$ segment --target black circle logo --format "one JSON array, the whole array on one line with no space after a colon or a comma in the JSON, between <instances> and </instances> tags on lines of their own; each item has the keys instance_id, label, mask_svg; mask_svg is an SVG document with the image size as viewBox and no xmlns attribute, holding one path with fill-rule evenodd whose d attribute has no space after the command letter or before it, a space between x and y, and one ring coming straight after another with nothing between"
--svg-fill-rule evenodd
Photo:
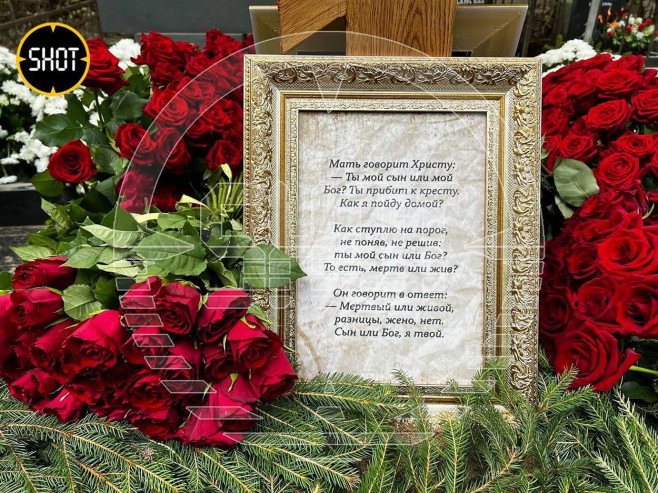
<instances>
[{"instance_id":1,"label":"black circle logo","mask_svg":"<svg viewBox=\"0 0 658 493\"><path fill-rule=\"evenodd\" d=\"M79 32L67 25L60 23L44 23L30 30L23 38L20 43L16 54L18 71L22 79L30 88L39 93L48 96L58 96L71 92L81 84L86 77L90 64L90 56L87 44L83 36Z\"/></svg>"}]
</instances>

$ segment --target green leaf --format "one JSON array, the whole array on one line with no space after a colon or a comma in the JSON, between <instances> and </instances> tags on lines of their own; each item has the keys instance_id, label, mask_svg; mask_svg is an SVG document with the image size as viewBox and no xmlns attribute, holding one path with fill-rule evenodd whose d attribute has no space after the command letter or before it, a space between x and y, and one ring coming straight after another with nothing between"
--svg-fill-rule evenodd
<instances>
[{"instance_id":1,"label":"green leaf","mask_svg":"<svg viewBox=\"0 0 658 493\"><path fill-rule=\"evenodd\" d=\"M221 281L223 287L237 287L237 282L232 272L225 267L222 262L219 261L215 262L209 262L208 265Z\"/></svg>"},{"instance_id":2,"label":"green leaf","mask_svg":"<svg viewBox=\"0 0 658 493\"><path fill-rule=\"evenodd\" d=\"M100 257L104 250L112 250L112 247L83 247L73 253L64 265L75 268L84 269L92 268L96 266Z\"/></svg>"},{"instance_id":3,"label":"green leaf","mask_svg":"<svg viewBox=\"0 0 658 493\"><path fill-rule=\"evenodd\" d=\"M84 284L73 284L64 290L62 295L65 313L75 320L84 320L88 318L94 313L99 311L103 308L101 304L95 297L91 286Z\"/></svg>"},{"instance_id":4,"label":"green leaf","mask_svg":"<svg viewBox=\"0 0 658 493\"><path fill-rule=\"evenodd\" d=\"M24 262L28 262L33 260L50 257L54 255L54 251L49 248L43 246L39 246L29 245L30 246L10 247L15 254Z\"/></svg>"},{"instance_id":5,"label":"green leaf","mask_svg":"<svg viewBox=\"0 0 658 493\"><path fill-rule=\"evenodd\" d=\"M141 232L124 231L112 229L101 225L95 225L84 226L81 228L90 233L95 237L101 239L106 245L122 248L134 246L139 241L142 236Z\"/></svg>"},{"instance_id":6,"label":"green leaf","mask_svg":"<svg viewBox=\"0 0 658 493\"><path fill-rule=\"evenodd\" d=\"M306 275L299 266L296 260L271 245L260 245L250 248L244 253L243 274L243 280L253 288L276 288L284 286L297 279Z\"/></svg>"},{"instance_id":7,"label":"green leaf","mask_svg":"<svg viewBox=\"0 0 658 493\"><path fill-rule=\"evenodd\" d=\"M72 118L72 120L83 125L89 124L88 113L82 103L78 97L75 94L71 93L65 96L65 100L67 101L66 115Z\"/></svg>"},{"instance_id":8,"label":"green leaf","mask_svg":"<svg viewBox=\"0 0 658 493\"><path fill-rule=\"evenodd\" d=\"M36 174L31 180L31 182L39 193L44 196L53 197L61 195L64 190L64 185L60 182L56 181L50 174L48 170L45 170Z\"/></svg>"},{"instance_id":9,"label":"green leaf","mask_svg":"<svg viewBox=\"0 0 658 493\"><path fill-rule=\"evenodd\" d=\"M83 130L82 138L90 147L95 146L109 146L109 140L106 134L100 129L96 127L90 127ZM94 160L98 163L97 159L92 150L92 156L94 156Z\"/></svg>"},{"instance_id":10,"label":"green leaf","mask_svg":"<svg viewBox=\"0 0 658 493\"><path fill-rule=\"evenodd\" d=\"M133 251L143 259L150 262L155 262L157 266L173 274L180 275L198 275L206 269L207 263L205 259L206 251L204 247L192 237L176 232L158 232L143 239Z\"/></svg>"},{"instance_id":11,"label":"green leaf","mask_svg":"<svg viewBox=\"0 0 658 493\"><path fill-rule=\"evenodd\" d=\"M12 274L9 272L4 272L0 273L0 291L8 292L13 290L12 282Z\"/></svg>"},{"instance_id":12,"label":"green leaf","mask_svg":"<svg viewBox=\"0 0 658 493\"><path fill-rule=\"evenodd\" d=\"M181 229L185 224L188 218L179 214L170 213L159 214L157 221L159 228L163 230L172 229Z\"/></svg>"},{"instance_id":13,"label":"green leaf","mask_svg":"<svg viewBox=\"0 0 658 493\"><path fill-rule=\"evenodd\" d=\"M44 145L52 147L60 147L73 140L82 138L82 127L74 118L67 114L56 114L47 116L35 125L35 138L41 141Z\"/></svg>"},{"instance_id":14,"label":"green leaf","mask_svg":"<svg viewBox=\"0 0 658 493\"><path fill-rule=\"evenodd\" d=\"M102 225L109 228L124 231L139 231L140 229L138 223L132 214L121 208L120 204L116 204L114 208L105 216L101 222Z\"/></svg>"},{"instance_id":15,"label":"green leaf","mask_svg":"<svg viewBox=\"0 0 658 493\"><path fill-rule=\"evenodd\" d=\"M98 165L100 170L106 173L114 175L118 175L122 173L127 161L124 159L115 151L110 147L106 145L102 146L94 146L92 150L93 159Z\"/></svg>"},{"instance_id":16,"label":"green leaf","mask_svg":"<svg viewBox=\"0 0 658 493\"><path fill-rule=\"evenodd\" d=\"M53 204L43 199L42 198L41 205L43 211L52 219L54 227L58 234L62 234L72 227L73 223L69 217L69 213L66 206L61 206Z\"/></svg>"},{"instance_id":17,"label":"green leaf","mask_svg":"<svg viewBox=\"0 0 658 493\"><path fill-rule=\"evenodd\" d=\"M573 215L574 211L563 201L559 195L555 195L555 202L558 208L565 219L569 218Z\"/></svg>"},{"instance_id":18,"label":"green leaf","mask_svg":"<svg viewBox=\"0 0 658 493\"><path fill-rule=\"evenodd\" d=\"M113 120L123 122L136 119L140 117L147 102L148 101L140 97L136 93L125 90L113 97L110 107L113 115Z\"/></svg>"},{"instance_id":19,"label":"green leaf","mask_svg":"<svg viewBox=\"0 0 658 493\"><path fill-rule=\"evenodd\" d=\"M96 283L94 290L96 298L101 302L104 307L114 309L118 306L118 295L116 287L116 280L112 277L100 277Z\"/></svg>"},{"instance_id":20,"label":"green leaf","mask_svg":"<svg viewBox=\"0 0 658 493\"><path fill-rule=\"evenodd\" d=\"M98 264L97 268L102 271L106 272L120 276L131 277L136 277L140 271L140 267L133 264L127 260L118 260L108 265Z\"/></svg>"},{"instance_id":21,"label":"green leaf","mask_svg":"<svg viewBox=\"0 0 658 493\"><path fill-rule=\"evenodd\" d=\"M561 198L567 203L578 208L590 197L599 193L599 188L592 170L586 164L576 160L568 159L563 159L558 161L554 170L554 179L556 188Z\"/></svg>"},{"instance_id":22,"label":"green leaf","mask_svg":"<svg viewBox=\"0 0 658 493\"><path fill-rule=\"evenodd\" d=\"M621 385L621 390L625 396L631 399L637 399L642 400L648 403L653 403L658 401L658 394L650 387L639 383L634 381L627 381Z\"/></svg>"},{"instance_id":23,"label":"green leaf","mask_svg":"<svg viewBox=\"0 0 658 493\"><path fill-rule=\"evenodd\" d=\"M57 240L50 237L46 234L42 231L34 233L29 234L27 237L28 244L38 246L43 246L55 251L60 243Z\"/></svg>"}]
</instances>

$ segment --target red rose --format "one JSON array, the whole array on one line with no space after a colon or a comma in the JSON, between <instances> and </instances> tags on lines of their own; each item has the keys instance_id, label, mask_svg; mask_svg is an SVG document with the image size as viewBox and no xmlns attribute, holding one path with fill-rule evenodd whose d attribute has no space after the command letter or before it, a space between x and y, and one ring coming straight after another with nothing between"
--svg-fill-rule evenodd
<instances>
[{"instance_id":1,"label":"red rose","mask_svg":"<svg viewBox=\"0 0 658 493\"><path fill-rule=\"evenodd\" d=\"M49 287L63 290L74 282L76 275L76 270L72 268L62 266L68 259L64 257L51 257L49 258L35 260L18 266L13 277L12 284L15 289L27 289L37 287Z\"/></svg>"},{"instance_id":2,"label":"red rose","mask_svg":"<svg viewBox=\"0 0 658 493\"><path fill-rule=\"evenodd\" d=\"M642 80L641 76L636 71L622 70L609 70L606 67L606 71L598 78L596 83L599 96L602 100L621 99L627 98L636 92L640 87Z\"/></svg>"},{"instance_id":3,"label":"red rose","mask_svg":"<svg viewBox=\"0 0 658 493\"><path fill-rule=\"evenodd\" d=\"M85 369L74 374L68 373L68 380L64 381L64 386L67 391L77 399L89 405L96 405L102 402L102 396L106 393L106 389L102 379L102 372L96 371L92 369Z\"/></svg>"},{"instance_id":4,"label":"red rose","mask_svg":"<svg viewBox=\"0 0 658 493\"><path fill-rule=\"evenodd\" d=\"M179 414L176 410L169 408L146 410L131 411L127 418L129 422L143 433L157 440L168 440L174 438L179 429L181 418Z\"/></svg>"},{"instance_id":5,"label":"red rose","mask_svg":"<svg viewBox=\"0 0 658 493\"><path fill-rule=\"evenodd\" d=\"M222 164L227 164L232 168L236 168L240 166L243 158L242 149L235 146L228 141L218 140L214 145L209 152L206 159L207 160L206 164L209 169L214 170L218 169Z\"/></svg>"},{"instance_id":6,"label":"red rose","mask_svg":"<svg viewBox=\"0 0 658 493\"><path fill-rule=\"evenodd\" d=\"M630 274L641 276L658 273L658 256L654 253L658 247L658 236L656 236L656 227L645 227L640 229L633 227L628 227L618 230L612 234L598 246L599 263L601 270L605 271L618 278L624 278Z\"/></svg>"},{"instance_id":7,"label":"red rose","mask_svg":"<svg viewBox=\"0 0 658 493\"><path fill-rule=\"evenodd\" d=\"M567 86L566 91L572 102L574 108L577 113L582 114L586 113L598 102L598 98L596 84L596 79L593 77L583 77L573 81Z\"/></svg>"},{"instance_id":8,"label":"red rose","mask_svg":"<svg viewBox=\"0 0 658 493\"><path fill-rule=\"evenodd\" d=\"M152 82L154 86L161 86L163 87L171 84L175 84L182 79L183 73L177 65L164 61L165 62L160 62L152 68L150 74Z\"/></svg>"},{"instance_id":9,"label":"red rose","mask_svg":"<svg viewBox=\"0 0 658 493\"><path fill-rule=\"evenodd\" d=\"M631 103L635 120L642 123L655 126L658 121L658 89L650 89L648 90L639 91L637 95L631 99Z\"/></svg>"},{"instance_id":10,"label":"red rose","mask_svg":"<svg viewBox=\"0 0 658 493\"><path fill-rule=\"evenodd\" d=\"M639 160L635 155L619 152L610 155L601 160L594 172L598 183L603 190L614 189L625 189L634 186L637 180L641 179L641 170Z\"/></svg>"},{"instance_id":11,"label":"red rose","mask_svg":"<svg viewBox=\"0 0 658 493\"><path fill-rule=\"evenodd\" d=\"M158 355L146 356L146 364L153 370L157 370L163 379L170 380L196 380L201 366L202 355L201 348L196 345L193 339L185 337L179 337L166 353Z\"/></svg>"},{"instance_id":12,"label":"red rose","mask_svg":"<svg viewBox=\"0 0 658 493\"><path fill-rule=\"evenodd\" d=\"M658 281L654 275L645 277L631 277L620 283L615 295L614 303L617 310L617 319L621 326L621 335L628 336L632 335L642 338L654 339L658 337Z\"/></svg>"},{"instance_id":13,"label":"red rose","mask_svg":"<svg viewBox=\"0 0 658 493\"><path fill-rule=\"evenodd\" d=\"M570 114L572 114L574 110L571 98L568 93L566 84L562 84L557 86L544 97L543 102L544 107L555 107L562 108Z\"/></svg>"},{"instance_id":14,"label":"red rose","mask_svg":"<svg viewBox=\"0 0 658 493\"><path fill-rule=\"evenodd\" d=\"M566 262L568 271L574 279L583 280L592 278L597 273L598 269L597 248L595 244L578 244L573 247L571 254L568 257Z\"/></svg>"},{"instance_id":15,"label":"red rose","mask_svg":"<svg viewBox=\"0 0 658 493\"><path fill-rule=\"evenodd\" d=\"M228 113L224 111L226 105L223 100L214 104L204 111L202 117L205 121L210 132L215 135L220 135L227 130L230 126L234 124L234 121Z\"/></svg>"},{"instance_id":16,"label":"red rose","mask_svg":"<svg viewBox=\"0 0 658 493\"><path fill-rule=\"evenodd\" d=\"M145 368L136 374L127 385L126 398L131 404L141 410L147 417L150 410L154 410L170 408L175 396L168 391L162 384L162 377L158 372Z\"/></svg>"},{"instance_id":17,"label":"red rose","mask_svg":"<svg viewBox=\"0 0 658 493\"><path fill-rule=\"evenodd\" d=\"M562 373L575 366L578 370L578 375L571 385L573 389L588 385L592 385L595 390L602 392L610 390L619 380L628 369L639 360L640 355L629 349L622 353L619 348L617 339L611 334L588 322L579 323L577 322L558 338L555 343L556 352L552 360L557 372Z\"/></svg>"},{"instance_id":18,"label":"red rose","mask_svg":"<svg viewBox=\"0 0 658 493\"><path fill-rule=\"evenodd\" d=\"M278 355L270 359L265 366L253 372L251 376L251 385L259 399L264 402L270 402L292 389L295 381L298 377L287 358L284 351L280 349Z\"/></svg>"},{"instance_id":19,"label":"red rose","mask_svg":"<svg viewBox=\"0 0 658 493\"><path fill-rule=\"evenodd\" d=\"M161 89L156 86L153 90L151 98L145 106L143 112L154 119L159 115L162 110L169 102L171 100L176 97L177 93L176 91L170 88Z\"/></svg>"},{"instance_id":20,"label":"red rose","mask_svg":"<svg viewBox=\"0 0 658 493\"><path fill-rule=\"evenodd\" d=\"M583 136L570 133L557 144L557 150L559 157L578 160L587 163L596 156L595 142L593 136Z\"/></svg>"},{"instance_id":21,"label":"red rose","mask_svg":"<svg viewBox=\"0 0 658 493\"><path fill-rule=\"evenodd\" d=\"M627 55L621 57L616 60L610 62L605 68L606 71L613 70L626 70L631 71L637 73L641 73L645 63L643 56L639 55Z\"/></svg>"},{"instance_id":22,"label":"red rose","mask_svg":"<svg viewBox=\"0 0 658 493\"><path fill-rule=\"evenodd\" d=\"M210 392L206 403L202 406L190 409L192 413L185 425L178 431L177 436L185 443L197 446L215 446L227 448L239 443L243 437L241 432L249 429L258 421L251 405L233 400L219 391L213 386Z\"/></svg>"},{"instance_id":23,"label":"red rose","mask_svg":"<svg viewBox=\"0 0 658 493\"><path fill-rule=\"evenodd\" d=\"M114 56L108 49L104 41L100 38L86 40L90 53L90 67L83 84L88 87L93 87L100 88L110 95L112 95L122 87L129 84L122 76L124 70L119 67L119 59Z\"/></svg>"},{"instance_id":24,"label":"red rose","mask_svg":"<svg viewBox=\"0 0 658 493\"><path fill-rule=\"evenodd\" d=\"M253 315L247 314L244 318L236 323L228 333L227 338L235 361L238 368L246 370L260 368L266 364L270 358L277 354L282 345L281 340L278 335L267 329L259 319Z\"/></svg>"},{"instance_id":25,"label":"red rose","mask_svg":"<svg viewBox=\"0 0 658 493\"><path fill-rule=\"evenodd\" d=\"M85 369L101 368L109 368L117 364L121 346L125 341L127 336L125 329L121 326L119 312L112 310L106 310L80 323L73 334L66 339L62 352L62 371L68 375L76 374Z\"/></svg>"},{"instance_id":26,"label":"red rose","mask_svg":"<svg viewBox=\"0 0 658 493\"><path fill-rule=\"evenodd\" d=\"M623 130L630 119L632 115L632 110L624 100L618 100L614 101L608 101L595 106L590 109L586 116L587 122L590 127L601 132L605 135L611 137L617 134Z\"/></svg>"},{"instance_id":27,"label":"red rose","mask_svg":"<svg viewBox=\"0 0 658 493\"><path fill-rule=\"evenodd\" d=\"M565 134L568 130L571 117L569 113L560 108L550 107L542 111L542 135L546 135Z\"/></svg>"},{"instance_id":28,"label":"red rose","mask_svg":"<svg viewBox=\"0 0 658 493\"><path fill-rule=\"evenodd\" d=\"M235 370L235 364L231 351L224 350L224 348L219 344L207 343L203 345L203 354L205 363L204 367L206 376L212 383L217 383L228 376Z\"/></svg>"},{"instance_id":29,"label":"red rose","mask_svg":"<svg viewBox=\"0 0 658 493\"><path fill-rule=\"evenodd\" d=\"M49 158L48 169L49 173L54 179L63 183L79 184L87 181L97 175L96 164L92 159L89 149L81 140L74 140L64 145Z\"/></svg>"},{"instance_id":30,"label":"red rose","mask_svg":"<svg viewBox=\"0 0 658 493\"><path fill-rule=\"evenodd\" d=\"M164 286L159 292L156 300L157 312L160 316L162 321L162 330L176 334L188 334L194 324L199 310L200 296L198 290L191 286L177 282L173 282Z\"/></svg>"},{"instance_id":31,"label":"red rose","mask_svg":"<svg viewBox=\"0 0 658 493\"><path fill-rule=\"evenodd\" d=\"M174 175L179 175L183 173L186 165L191 159L190 154L178 131L172 128L166 128L158 131L156 135L156 154L158 162L164 163L167 170Z\"/></svg>"},{"instance_id":32,"label":"red rose","mask_svg":"<svg viewBox=\"0 0 658 493\"><path fill-rule=\"evenodd\" d=\"M39 337L29 350L30 352L30 360L35 367L50 371L56 374L58 367L64 341L76 330L76 322L70 320L66 320L56 324L48 329L44 334Z\"/></svg>"},{"instance_id":33,"label":"red rose","mask_svg":"<svg viewBox=\"0 0 658 493\"><path fill-rule=\"evenodd\" d=\"M191 111L186 100L173 90L167 89L157 103L159 110L153 117L156 121L159 128L172 128L182 132L195 117L195 112Z\"/></svg>"},{"instance_id":34,"label":"red rose","mask_svg":"<svg viewBox=\"0 0 658 493\"><path fill-rule=\"evenodd\" d=\"M38 369L34 369L24 374L23 376L9 384L9 390L11 395L18 400L34 408L39 409L46 403L50 394L60 387L60 384L45 371Z\"/></svg>"},{"instance_id":35,"label":"red rose","mask_svg":"<svg viewBox=\"0 0 658 493\"><path fill-rule=\"evenodd\" d=\"M206 32L206 39L204 47L204 52L212 56L218 56L222 58L239 51L243 48L243 44L231 36L223 33L215 29L212 29Z\"/></svg>"},{"instance_id":36,"label":"red rose","mask_svg":"<svg viewBox=\"0 0 658 493\"><path fill-rule=\"evenodd\" d=\"M9 311L9 319L21 329L38 328L42 328L55 321L62 316L58 313L63 307L62 296L46 288L36 288L31 290L19 291L15 291L11 293L12 306Z\"/></svg>"},{"instance_id":37,"label":"red rose","mask_svg":"<svg viewBox=\"0 0 658 493\"><path fill-rule=\"evenodd\" d=\"M141 46L141 54L133 61L138 64L146 64L152 69L158 65L163 63L167 63L175 66L177 70L184 65L188 57L196 50L197 46L184 42L175 42L168 37L154 31L152 31L148 34L142 34L140 42Z\"/></svg>"},{"instance_id":38,"label":"red rose","mask_svg":"<svg viewBox=\"0 0 658 493\"><path fill-rule=\"evenodd\" d=\"M81 417L86 410L86 404L73 396L65 389L64 389L47 403L43 407L43 413L56 416L61 422L68 423L76 421Z\"/></svg>"},{"instance_id":39,"label":"red rose","mask_svg":"<svg viewBox=\"0 0 658 493\"><path fill-rule=\"evenodd\" d=\"M601 327L613 333L618 331L618 325L616 321L616 308L613 299L619 286L611 277L604 276L591 280L584 284L579 288L576 296L577 300L577 310Z\"/></svg>"},{"instance_id":40,"label":"red rose","mask_svg":"<svg viewBox=\"0 0 658 493\"><path fill-rule=\"evenodd\" d=\"M121 203L121 207L128 212L139 213L143 213L149 202L154 190L156 179L150 171L156 169L146 168L132 168L126 171L117 182L115 189L117 194L124 199Z\"/></svg>"},{"instance_id":41,"label":"red rose","mask_svg":"<svg viewBox=\"0 0 658 493\"><path fill-rule=\"evenodd\" d=\"M543 338L553 338L557 335L565 330L568 323L572 316L573 310L573 294L568 288L551 290L545 287L540 293L539 316L539 324L541 333Z\"/></svg>"},{"instance_id":42,"label":"red rose","mask_svg":"<svg viewBox=\"0 0 658 493\"><path fill-rule=\"evenodd\" d=\"M175 181L172 179L162 179L158 184L152 199L152 205L163 212L173 212L177 203L186 192L187 188L181 180Z\"/></svg>"},{"instance_id":43,"label":"red rose","mask_svg":"<svg viewBox=\"0 0 658 493\"><path fill-rule=\"evenodd\" d=\"M611 148L619 152L624 152L641 158L645 158L653 154L656 150L656 144L650 135L642 135L632 132L626 132L624 134L611 144Z\"/></svg>"},{"instance_id":44,"label":"red rose","mask_svg":"<svg viewBox=\"0 0 658 493\"><path fill-rule=\"evenodd\" d=\"M210 142L212 133L209 125L206 119L202 117L200 117L189 127L184 137L187 143L190 147L201 148L208 146Z\"/></svg>"},{"instance_id":45,"label":"red rose","mask_svg":"<svg viewBox=\"0 0 658 493\"><path fill-rule=\"evenodd\" d=\"M156 327L140 327L133 331L131 335L121 347L121 352L129 363L141 365L145 365L145 356L152 356L165 355L174 344L170 335Z\"/></svg>"},{"instance_id":46,"label":"red rose","mask_svg":"<svg viewBox=\"0 0 658 493\"><path fill-rule=\"evenodd\" d=\"M602 53L588 59L581 60L567 66L567 67L571 66L576 68L580 68L588 70L593 69L603 69L612 62L612 56L608 53Z\"/></svg>"},{"instance_id":47,"label":"red rose","mask_svg":"<svg viewBox=\"0 0 658 493\"><path fill-rule=\"evenodd\" d=\"M19 334L19 329L11 319L10 314L10 310L13 305L11 299L10 293L0 295L0 348L7 348L12 340ZM1 357L0 361L2 361Z\"/></svg>"},{"instance_id":48,"label":"red rose","mask_svg":"<svg viewBox=\"0 0 658 493\"><path fill-rule=\"evenodd\" d=\"M162 288L163 284L162 279L156 276L151 276L144 281L133 284L121 298L120 307L120 311L123 316L130 312L134 312L145 311L154 312L156 308L155 302L155 298ZM134 327L139 325L126 320L126 325Z\"/></svg>"},{"instance_id":49,"label":"red rose","mask_svg":"<svg viewBox=\"0 0 658 493\"><path fill-rule=\"evenodd\" d=\"M155 156L155 144L147 130L146 130L139 125L134 123L124 123L118 127L115 137L115 143L120 152L120 155L138 165L150 165L158 161Z\"/></svg>"},{"instance_id":50,"label":"red rose","mask_svg":"<svg viewBox=\"0 0 658 493\"><path fill-rule=\"evenodd\" d=\"M248 294L238 289L226 288L214 292L209 295L200 313L198 325L198 335L204 342L208 343L217 342L226 335L235 322L245 315L251 303L251 299Z\"/></svg>"}]
</instances>

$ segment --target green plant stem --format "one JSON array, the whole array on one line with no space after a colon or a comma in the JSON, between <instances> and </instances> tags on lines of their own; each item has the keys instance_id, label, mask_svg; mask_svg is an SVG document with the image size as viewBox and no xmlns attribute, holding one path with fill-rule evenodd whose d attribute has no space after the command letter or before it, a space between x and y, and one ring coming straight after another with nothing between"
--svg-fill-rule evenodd
<instances>
[{"instance_id":1,"label":"green plant stem","mask_svg":"<svg viewBox=\"0 0 658 493\"><path fill-rule=\"evenodd\" d=\"M630 370L642 373L644 373L652 375L656 377L658 377L658 371L652 370L645 368L633 365L628 369Z\"/></svg>"}]
</instances>

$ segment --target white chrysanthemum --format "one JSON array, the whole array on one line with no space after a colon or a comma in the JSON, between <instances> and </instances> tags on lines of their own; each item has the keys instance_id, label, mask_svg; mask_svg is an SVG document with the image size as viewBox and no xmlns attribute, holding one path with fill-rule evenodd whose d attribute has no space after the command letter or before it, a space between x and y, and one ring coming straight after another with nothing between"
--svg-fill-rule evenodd
<instances>
[{"instance_id":1,"label":"white chrysanthemum","mask_svg":"<svg viewBox=\"0 0 658 493\"><path fill-rule=\"evenodd\" d=\"M138 56L140 52L140 45L132 39L126 38L119 41L111 47L109 49L110 52L120 60L119 66L124 69L129 66L133 66L135 64L130 59Z\"/></svg>"},{"instance_id":2,"label":"white chrysanthemum","mask_svg":"<svg viewBox=\"0 0 658 493\"><path fill-rule=\"evenodd\" d=\"M0 126L0 139L3 139L8 136L8 131L4 129Z\"/></svg>"},{"instance_id":3,"label":"white chrysanthemum","mask_svg":"<svg viewBox=\"0 0 658 493\"><path fill-rule=\"evenodd\" d=\"M15 156L18 154L14 153L13 154L7 157L3 158L0 159L0 164L7 165L15 165L20 163L19 159Z\"/></svg>"},{"instance_id":4,"label":"white chrysanthemum","mask_svg":"<svg viewBox=\"0 0 658 493\"><path fill-rule=\"evenodd\" d=\"M542 61L545 70L551 70L573 62L590 58L596 55L596 51L585 41L579 39L575 39L566 42L558 49L550 50L539 56Z\"/></svg>"},{"instance_id":5,"label":"white chrysanthemum","mask_svg":"<svg viewBox=\"0 0 658 493\"><path fill-rule=\"evenodd\" d=\"M8 176L4 176L0 177L0 185L13 183L17 181L17 177L15 175L12 175Z\"/></svg>"},{"instance_id":6,"label":"white chrysanthemum","mask_svg":"<svg viewBox=\"0 0 658 493\"><path fill-rule=\"evenodd\" d=\"M3 73L8 74L16 70L16 59L15 54L6 48L0 46L0 72Z\"/></svg>"},{"instance_id":7,"label":"white chrysanthemum","mask_svg":"<svg viewBox=\"0 0 658 493\"><path fill-rule=\"evenodd\" d=\"M9 99L6 94L0 94L0 106L5 106L9 105Z\"/></svg>"},{"instance_id":8,"label":"white chrysanthemum","mask_svg":"<svg viewBox=\"0 0 658 493\"><path fill-rule=\"evenodd\" d=\"M44 171L47 167L50 156L58 149L55 147L50 147L46 146L33 137L34 130L30 133L24 131L13 134L12 139L24 145L19 150L0 162L3 164L17 164L21 161L34 164L38 172Z\"/></svg>"}]
</instances>

